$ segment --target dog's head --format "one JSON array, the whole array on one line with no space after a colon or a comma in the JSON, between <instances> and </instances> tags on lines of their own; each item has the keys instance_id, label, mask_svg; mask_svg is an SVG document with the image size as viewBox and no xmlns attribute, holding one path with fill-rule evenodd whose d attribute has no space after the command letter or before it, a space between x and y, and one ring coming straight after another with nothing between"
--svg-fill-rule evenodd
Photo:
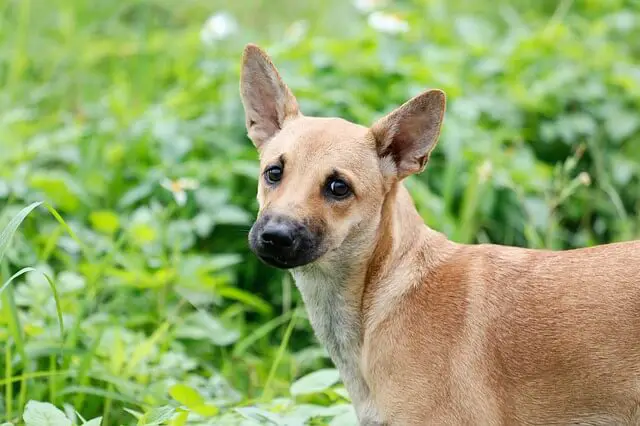
<instances>
[{"instance_id":1,"label":"dog's head","mask_svg":"<svg viewBox=\"0 0 640 426\"><path fill-rule=\"evenodd\" d=\"M261 172L258 189L259 215L249 234L250 247L259 258L271 266L286 269L303 266L323 259L343 256L345 250L359 250L358 243L365 236L370 240L379 227L382 205L390 188L405 177L423 170L438 138L445 108L445 94L439 90L427 91L413 98L369 127L358 125L339 118L305 117L300 111L295 97L283 81L267 54L254 45L248 45L244 51L240 86L249 137L259 151Z\"/></svg>"}]
</instances>

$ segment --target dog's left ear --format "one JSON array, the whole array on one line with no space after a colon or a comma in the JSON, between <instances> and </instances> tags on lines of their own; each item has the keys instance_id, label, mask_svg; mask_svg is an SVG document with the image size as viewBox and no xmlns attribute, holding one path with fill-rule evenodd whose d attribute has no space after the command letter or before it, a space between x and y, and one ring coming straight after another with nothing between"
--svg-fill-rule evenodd
<instances>
[{"instance_id":1,"label":"dog's left ear","mask_svg":"<svg viewBox=\"0 0 640 426\"><path fill-rule=\"evenodd\" d=\"M398 177L402 179L410 175L423 171L429 158L430 153L437 143L445 110L446 98L442 90L433 89L416 96L374 123L371 130L376 140L378 152L381 158L390 157L394 160Z\"/></svg>"}]
</instances>

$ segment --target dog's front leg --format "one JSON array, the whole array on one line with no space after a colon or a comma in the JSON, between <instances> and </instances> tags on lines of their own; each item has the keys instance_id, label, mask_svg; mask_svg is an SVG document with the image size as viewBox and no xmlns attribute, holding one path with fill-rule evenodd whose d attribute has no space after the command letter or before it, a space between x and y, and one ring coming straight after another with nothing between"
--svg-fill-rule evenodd
<instances>
[{"instance_id":1,"label":"dog's front leg","mask_svg":"<svg viewBox=\"0 0 640 426\"><path fill-rule=\"evenodd\" d=\"M358 417L360 426L388 426L387 422L383 421L381 417L375 408L371 399L369 397L366 402L362 403L357 406L354 403Z\"/></svg>"},{"instance_id":2,"label":"dog's front leg","mask_svg":"<svg viewBox=\"0 0 640 426\"><path fill-rule=\"evenodd\" d=\"M349 368L344 364L340 363L338 367L350 397L358 419L359 426L388 426L388 423L383 421L382 417L378 411L375 405L368 386L363 376L357 367Z\"/></svg>"}]
</instances>

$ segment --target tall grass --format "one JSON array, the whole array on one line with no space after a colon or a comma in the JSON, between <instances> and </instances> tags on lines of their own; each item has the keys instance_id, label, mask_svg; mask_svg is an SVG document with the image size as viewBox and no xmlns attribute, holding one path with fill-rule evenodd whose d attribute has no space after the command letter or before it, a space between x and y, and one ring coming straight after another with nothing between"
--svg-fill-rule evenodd
<instances>
[{"instance_id":1,"label":"tall grass","mask_svg":"<svg viewBox=\"0 0 640 426\"><path fill-rule=\"evenodd\" d=\"M240 55L245 42L257 42L269 51L308 115L341 116L367 125L423 88L441 87L449 96L443 134L425 172L406 181L425 223L459 242L508 244L540 248L565 249L633 238L639 236L640 164L640 82L637 65L640 13L637 2L620 0L605 2L509 2L422 0L404 2L304 2L140 1L10 0L0 3L0 230L0 421L34 426L42 416L73 424L354 424L353 409L324 350L317 345L290 277L263 265L247 250L247 234L256 211L257 154L246 137L238 89ZM374 3L379 16L404 21L409 30L397 32L372 18Z\"/></svg>"}]
</instances>

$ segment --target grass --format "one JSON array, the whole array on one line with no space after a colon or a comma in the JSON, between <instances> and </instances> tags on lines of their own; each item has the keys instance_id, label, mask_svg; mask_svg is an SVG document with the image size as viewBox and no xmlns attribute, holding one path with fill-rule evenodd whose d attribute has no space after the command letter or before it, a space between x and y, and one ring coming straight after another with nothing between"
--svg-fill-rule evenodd
<instances>
[{"instance_id":1,"label":"grass","mask_svg":"<svg viewBox=\"0 0 640 426\"><path fill-rule=\"evenodd\" d=\"M440 87L447 92L449 102L442 138L425 173L406 182L426 223L460 242L489 242L541 248L563 249L635 238L640 234L640 76L637 65L640 7L637 1L491 2L417 0L381 5L379 10L404 20L410 31L393 33L350 3L184 1L152 0L141 1L7 0L0 5L0 225L0 391L0 421L29 425L56 424L125 425L180 424L354 424L353 409L330 361L314 339L291 277L263 265L248 251L246 236L256 211L256 153L246 137L238 89L239 60L244 43L257 42L268 50L309 115L338 115L367 125L423 88ZM208 16L224 11L236 21L225 35L225 15L219 15L217 27L207 27Z\"/></svg>"}]
</instances>

